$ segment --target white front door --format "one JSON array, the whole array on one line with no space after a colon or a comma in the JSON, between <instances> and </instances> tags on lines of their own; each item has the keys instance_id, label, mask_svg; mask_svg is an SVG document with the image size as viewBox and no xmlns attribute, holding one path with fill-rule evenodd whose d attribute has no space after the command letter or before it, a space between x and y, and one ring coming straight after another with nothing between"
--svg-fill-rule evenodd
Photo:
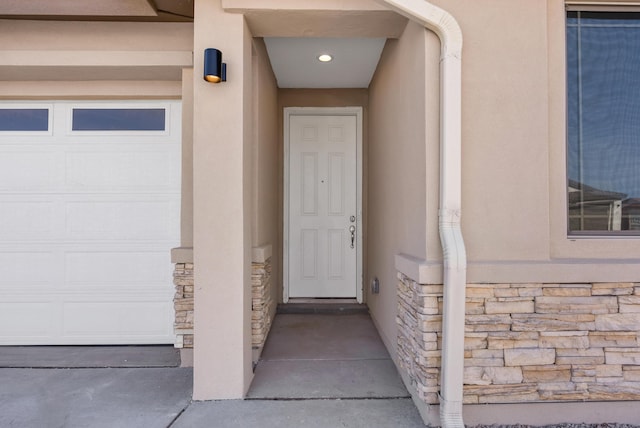
<instances>
[{"instance_id":1,"label":"white front door","mask_svg":"<svg viewBox=\"0 0 640 428\"><path fill-rule=\"evenodd\" d=\"M360 216L358 200L358 118L356 114L333 115L301 113L288 115L288 183L288 204L286 208L288 221L288 234L285 239L288 290L285 288L285 298L359 298L358 262L360 227Z\"/></svg>"}]
</instances>

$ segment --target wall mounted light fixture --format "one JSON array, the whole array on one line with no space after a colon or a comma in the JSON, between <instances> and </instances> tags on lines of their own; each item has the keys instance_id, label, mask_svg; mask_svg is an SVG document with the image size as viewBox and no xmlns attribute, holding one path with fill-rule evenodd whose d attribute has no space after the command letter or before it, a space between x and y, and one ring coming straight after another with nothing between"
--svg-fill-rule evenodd
<instances>
[{"instance_id":1,"label":"wall mounted light fixture","mask_svg":"<svg viewBox=\"0 0 640 428\"><path fill-rule=\"evenodd\" d=\"M222 53L220 50L212 48L207 48L204 52L204 80L208 82L215 83L226 82L226 65L228 64L222 62Z\"/></svg>"}]
</instances>

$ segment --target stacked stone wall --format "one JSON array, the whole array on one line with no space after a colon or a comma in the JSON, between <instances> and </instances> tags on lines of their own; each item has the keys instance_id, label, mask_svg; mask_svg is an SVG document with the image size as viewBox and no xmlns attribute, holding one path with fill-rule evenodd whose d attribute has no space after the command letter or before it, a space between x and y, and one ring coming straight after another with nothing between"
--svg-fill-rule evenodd
<instances>
[{"instance_id":1,"label":"stacked stone wall","mask_svg":"<svg viewBox=\"0 0 640 428\"><path fill-rule=\"evenodd\" d=\"M194 263L176 263L174 271L174 283L175 287L174 306L175 313L174 330L176 337L175 348L193 348L194 338L193 330L194 316ZM252 263L252 344L254 348L262 347L271 326L271 315L274 304L271 295L271 258L262 263Z\"/></svg>"},{"instance_id":2,"label":"stacked stone wall","mask_svg":"<svg viewBox=\"0 0 640 428\"><path fill-rule=\"evenodd\" d=\"M193 332L194 310L194 267L193 263L176 263L174 271L174 283L175 287L174 306L175 313L174 330L176 337L175 348L193 348Z\"/></svg>"},{"instance_id":3,"label":"stacked stone wall","mask_svg":"<svg viewBox=\"0 0 640 428\"><path fill-rule=\"evenodd\" d=\"M468 284L466 290L466 313L464 403L498 403L560 401L640 400L640 283L537 284ZM399 364L415 387L420 398L430 405L438 401L442 321L442 285L421 285L400 273L398 291L398 354Z\"/></svg>"},{"instance_id":4,"label":"stacked stone wall","mask_svg":"<svg viewBox=\"0 0 640 428\"><path fill-rule=\"evenodd\" d=\"M271 325L271 316L273 305L271 286L271 257L263 262L252 262L252 348L261 348L264 344Z\"/></svg>"}]
</instances>

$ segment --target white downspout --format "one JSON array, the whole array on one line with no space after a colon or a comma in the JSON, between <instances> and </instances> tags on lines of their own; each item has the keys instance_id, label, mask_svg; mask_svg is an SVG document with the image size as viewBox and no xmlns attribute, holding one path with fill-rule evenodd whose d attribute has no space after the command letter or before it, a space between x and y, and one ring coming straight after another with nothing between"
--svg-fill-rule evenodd
<instances>
[{"instance_id":1,"label":"white downspout","mask_svg":"<svg viewBox=\"0 0 640 428\"><path fill-rule=\"evenodd\" d=\"M440 405L440 419L443 427L464 427L462 414L463 392L466 272L467 265L465 248L461 230L461 178L462 174L461 157L461 72L462 32L456 20L447 12L423 0L380 0L387 6L399 13L435 32L441 40L441 89L440 182L439 231L443 253L444 269L443 275L444 283Z\"/></svg>"}]
</instances>

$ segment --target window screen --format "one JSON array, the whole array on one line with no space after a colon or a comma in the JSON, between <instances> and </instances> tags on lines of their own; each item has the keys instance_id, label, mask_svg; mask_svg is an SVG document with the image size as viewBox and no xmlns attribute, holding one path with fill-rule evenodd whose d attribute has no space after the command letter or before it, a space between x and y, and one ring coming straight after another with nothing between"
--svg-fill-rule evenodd
<instances>
[{"instance_id":1,"label":"window screen","mask_svg":"<svg viewBox=\"0 0 640 428\"><path fill-rule=\"evenodd\" d=\"M567 149L568 169L568 223L569 233L640 233L640 13L567 12L567 31L568 145Z\"/></svg>"}]
</instances>

